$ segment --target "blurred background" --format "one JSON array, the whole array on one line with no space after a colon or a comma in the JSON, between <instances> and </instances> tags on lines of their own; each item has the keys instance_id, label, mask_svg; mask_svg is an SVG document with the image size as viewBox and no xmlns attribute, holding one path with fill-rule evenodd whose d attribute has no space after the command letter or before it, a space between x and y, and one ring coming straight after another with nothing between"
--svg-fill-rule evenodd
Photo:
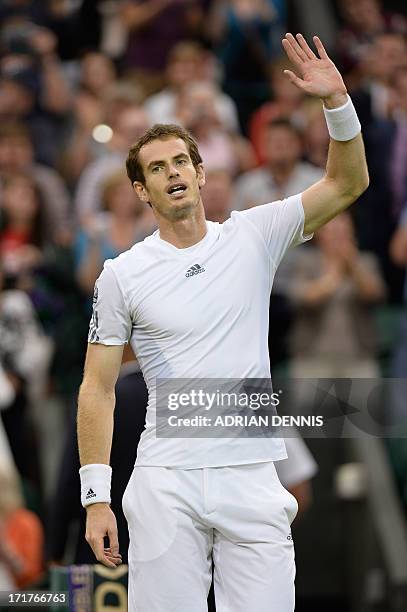
<instances>
[{"instance_id":1,"label":"blurred background","mask_svg":"<svg viewBox=\"0 0 407 612\"><path fill-rule=\"evenodd\" d=\"M156 230L151 210L137 200L123 168L129 146L154 122L176 122L188 128L197 139L207 172L207 183L202 193L208 219L222 223L232 212L300 193L323 175L329 139L319 100L307 98L283 76L288 65L280 43L285 31L302 32L308 40L317 33L344 76L361 120L370 172L370 187L350 210L319 231L312 243L289 252L281 266L270 303L270 353L273 375L319 378L407 378L407 25L405 1L361 0L1 0L0 13L0 590L64 586L68 589L89 579L72 565L94 563L83 535L84 513L80 501L75 425L76 400L82 373L94 283L105 262ZM407 611L407 438L393 439L307 439L304 451L316 461L309 470L301 470L302 458L292 455L293 469L283 480L300 502L300 513L293 525L297 559L297 611L382 612ZM147 397L143 380L131 353L127 350L117 389L116 429L112 453L113 505L118 516L124 559L127 533L119 502L135 459L134 439L142 430ZM407 395L397 394L382 409L402 422L407 416ZM119 599L112 605L125 610Z\"/></svg>"}]
</instances>

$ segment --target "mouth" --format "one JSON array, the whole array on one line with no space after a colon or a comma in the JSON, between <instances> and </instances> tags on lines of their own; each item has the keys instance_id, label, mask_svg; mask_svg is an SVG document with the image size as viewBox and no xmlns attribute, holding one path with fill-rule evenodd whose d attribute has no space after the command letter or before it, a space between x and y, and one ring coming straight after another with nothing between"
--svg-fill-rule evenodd
<instances>
[{"instance_id":1,"label":"mouth","mask_svg":"<svg viewBox=\"0 0 407 612\"><path fill-rule=\"evenodd\" d=\"M172 198L177 199L183 196L187 190L187 186L183 183L173 183L167 190L167 194Z\"/></svg>"}]
</instances>

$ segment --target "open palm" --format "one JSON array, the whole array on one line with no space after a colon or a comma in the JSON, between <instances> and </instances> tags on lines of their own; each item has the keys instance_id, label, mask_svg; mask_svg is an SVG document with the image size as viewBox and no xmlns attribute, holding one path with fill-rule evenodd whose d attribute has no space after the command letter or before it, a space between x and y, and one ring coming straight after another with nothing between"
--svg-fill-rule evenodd
<instances>
[{"instance_id":1,"label":"open palm","mask_svg":"<svg viewBox=\"0 0 407 612\"><path fill-rule=\"evenodd\" d=\"M308 94L325 99L338 94L346 94L346 88L341 75L332 61L328 56L320 39L316 35L313 38L319 57L314 53L305 40L303 36L299 33L295 38L292 34L288 33L282 42L285 52L300 76L289 70L284 71L293 84Z\"/></svg>"}]
</instances>

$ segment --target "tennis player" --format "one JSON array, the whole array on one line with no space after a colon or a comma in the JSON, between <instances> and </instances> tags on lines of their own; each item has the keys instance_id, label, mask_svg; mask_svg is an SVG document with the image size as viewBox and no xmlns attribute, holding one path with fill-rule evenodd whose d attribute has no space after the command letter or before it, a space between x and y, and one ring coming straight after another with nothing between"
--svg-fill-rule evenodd
<instances>
[{"instance_id":1,"label":"tennis player","mask_svg":"<svg viewBox=\"0 0 407 612\"><path fill-rule=\"evenodd\" d=\"M331 139L325 177L303 193L233 214L223 225L206 221L200 191L206 180L197 144L185 130L173 125L154 125L129 151L126 170L139 198L153 208L159 230L114 260L108 260L96 284L84 377L79 396L78 428L82 503L87 509L87 539L98 561L111 568L121 563L115 518L109 506L111 473L109 462L113 425L114 389L121 363L123 347L129 341L139 361L150 393L146 424L139 446L135 467L122 501L129 527L129 612L205 612L213 565L217 612L292 612L294 608L294 550L290 527L298 509L295 498L280 484L273 463L286 457L284 440L273 438L209 438L193 439L161 438L156 435L156 383L157 379L270 378L267 338L269 297L276 269L288 248L311 238L313 232L352 204L369 184L360 124L342 78L318 37L314 37L315 53L302 36L287 34L282 44L297 72L285 71L291 82L302 90L321 99ZM104 536L109 538L109 547L104 548Z\"/></svg>"}]
</instances>

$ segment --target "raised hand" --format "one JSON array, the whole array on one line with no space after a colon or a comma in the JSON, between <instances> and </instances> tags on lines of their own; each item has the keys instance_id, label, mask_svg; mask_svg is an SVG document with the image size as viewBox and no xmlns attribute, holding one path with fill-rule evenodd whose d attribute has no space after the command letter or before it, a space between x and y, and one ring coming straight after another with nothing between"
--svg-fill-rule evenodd
<instances>
[{"instance_id":1,"label":"raised hand","mask_svg":"<svg viewBox=\"0 0 407 612\"><path fill-rule=\"evenodd\" d=\"M322 43L318 36L314 36L313 40L318 53L318 57L311 49L302 35L298 33L295 38L291 33L287 33L282 42L283 47L288 57L293 64L300 76L289 70L285 70L284 72L293 84L306 93L323 99L325 105L329 108L334 108L346 103L347 99L346 95L347 91L341 75L332 61L328 56Z\"/></svg>"}]
</instances>

